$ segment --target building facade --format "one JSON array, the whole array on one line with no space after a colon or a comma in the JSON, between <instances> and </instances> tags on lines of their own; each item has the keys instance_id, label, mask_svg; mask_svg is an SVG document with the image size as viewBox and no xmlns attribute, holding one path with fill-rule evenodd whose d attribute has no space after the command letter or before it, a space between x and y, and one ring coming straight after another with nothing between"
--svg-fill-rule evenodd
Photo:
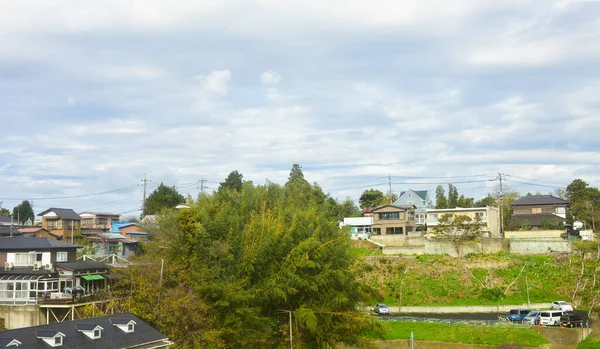
<instances>
[{"instance_id":1,"label":"building facade","mask_svg":"<svg viewBox=\"0 0 600 349\"><path fill-rule=\"evenodd\" d=\"M427 211L427 224L428 230L438 225L441 217L448 214L452 216L456 216L461 215L470 217L474 222L477 216L485 226L482 230L482 232L485 236L494 237L499 237L500 231L499 209L491 206L485 206L487 207L469 208L429 209Z\"/></svg>"},{"instance_id":2,"label":"building facade","mask_svg":"<svg viewBox=\"0 0 600 349\"><path fill-rule=\"evenodd\" d=\"M372 230L372 234L377 235L385 235L406 234L415 231L415 206L409 206L384 205L374 208L367 214L373 218Z\"/></svg>"}]
</instances>

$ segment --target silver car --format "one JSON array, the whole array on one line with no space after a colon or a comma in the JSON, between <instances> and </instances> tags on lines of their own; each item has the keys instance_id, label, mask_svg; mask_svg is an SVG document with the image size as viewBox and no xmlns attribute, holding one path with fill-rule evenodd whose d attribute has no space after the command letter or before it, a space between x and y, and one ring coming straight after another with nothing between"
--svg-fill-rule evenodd
<instances>
[{"instance_id":1,"label":"silver car","mask_svg":"<svg viewBox=\"0 0 600 349\"><path fill-rule=\"evenodd\" d=\"M389 314L389 309L387 305L383 304L377 304L374 308L373 310L378 314Z\"/></svg>"},{"instance_id":2,"label":"silver car","mask_svg":"<svg viewBox=\"0 0 600 349\"><path fill-rule=\"evenodd\" d=\"M553 310L560 310L564 312L571 312L573 311L573 307L568 303L564 301L556 301L552 303L551 308Z\"/></svg>"},{"instance_id":3,"label":"silver car","mask_svg":"<svg viewBox=\"0 0 600 349\"><path fill-rule=\"evenodd\" d=\"M540 316L541 312L538 310L532 310L531 312L527 314L527 315L523 320L524 324L533 326L538 325L540 320Z\"/></svg>"}]
</instances>

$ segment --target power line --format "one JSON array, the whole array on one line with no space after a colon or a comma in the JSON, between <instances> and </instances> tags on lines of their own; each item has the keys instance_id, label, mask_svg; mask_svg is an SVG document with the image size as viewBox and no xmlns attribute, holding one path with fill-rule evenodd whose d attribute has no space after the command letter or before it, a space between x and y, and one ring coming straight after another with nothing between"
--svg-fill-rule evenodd
<instances>
[{"instance_id":1,"label":"power line","mask_svg":"<svg viewBox=\"0 0 600 349\"><path fill-rule=\"evenodd\" d=\"M0 200L49 200L64 199L68 199L88 197L108 194L125 191L126 190L130 190L136 187L134 186L128 186L128 187L102 192L86 194L70 196L54 197L48 197L30 198L32 197L27 198L21 197L23 198L0 198Z\"/></svg>"},{"instance_id":2,"label":"power line","mask_svg":"<svg viewBox=\"0 0 600 349\"><path fill-rule=\"evenodd\" d=\"M534 186L545 187L556 189L564 189L565 187L554 186L541 184L533 183L518 181L510 179L505 179L505 181L507 181L515 183L519 183L521 184Z\"/></svg>"},{"instance_id":3,"label":"power line","mask_svg":"<svg viewBox=\"0 0 600 349\"><path fill-rule=\"evenodd\" d=\"M522 177L512 175L508 174L501 174L508 177L510 177L515 178L527 181L534 181L548 183L560 185L562 185L562 183L555 182L551 181L535 179Z\"/></svg>"}]
</instances>

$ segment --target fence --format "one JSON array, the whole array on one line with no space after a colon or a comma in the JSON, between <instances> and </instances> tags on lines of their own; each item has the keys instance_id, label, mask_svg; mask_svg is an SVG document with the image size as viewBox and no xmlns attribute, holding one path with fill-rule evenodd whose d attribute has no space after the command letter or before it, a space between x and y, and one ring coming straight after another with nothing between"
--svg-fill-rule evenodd
<instances>
[{"instance_id":1,"label":"fence","mask_svg":"<svg viewBox=\"0 0 600 349\"><path fill-rule=\"evenodd\" d=\"M446 319L426 318L422 317L400 316L382 316L378 319L385 321L417 322L422 322L444 324L451 324L455 325L459 324L468 325L489 326L506 327L522 328L523 327L531 327L531 325L526 325L521 322L517 323L511 323L504 319L488 320L479 320L457 319Z\"/></svg>"}]
</instances>

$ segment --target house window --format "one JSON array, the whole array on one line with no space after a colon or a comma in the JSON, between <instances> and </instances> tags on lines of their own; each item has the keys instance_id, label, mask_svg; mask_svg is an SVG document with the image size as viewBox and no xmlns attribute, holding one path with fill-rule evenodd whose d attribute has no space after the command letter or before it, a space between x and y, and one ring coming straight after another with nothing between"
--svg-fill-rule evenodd
<instances>
[{"instance_id":1,"label":"house window","mask_svg":"<svg viewBox=\"0 0 600 349\"><path fill-rule=\"evenodd\" d=\"M97 330L94 330L93 337L96 338L100 338L101 336L101 331L99 329L95 329Z\"/></svg>"},{"instance_id":2,"label":"house window","mask_svg":"<svg viewBox=\"0 0 600 349\"><path fill-rule=\"evenodd\" d=\"M134 325L133 323L129 323L127 329L128 332L133 332L134 330Z\"/></svg>"},{"instance_id":3,"label":"house window","mask_svg":"<svg viewBox=\"0 0 600 349\"><path fill-rule=\"evenodd\" d=\"M438 220L438 214L431 214L431 218L436 221Z\"/></svg>"},{"instance_id":4,"label":"house window","mask_svg":"<svg viewBox=\"0 0 600 349\"><path fill-rule=\"evenodd\" d=\"M484 218L485 216L485 212L478 212L475 214L481 218Z\"/></svg>"},{"instance_id":5,"label":"house window","mask_svg":"<svg viewBox=\"0 0 600 349\"><path fill-rule=\"evenodd\" d=\"M56 261L59 262L66 262L68 259L68 252L57 252L56 257Z\"/></svg>"},{"instance_id":6,"label":"house window","mask_svg":"<svg viewBox=\"0 0 600 349\"><path fill-rule=\"evenodd\" d=\"M381 235L381 228L373 228L373 234L377 235Z\"/></svg>"},{"instance_id":7,"label":"house window","mask_svg":"<svg viewBox=\"0 0 600 349\"><path fill-rule=\"evenodd\" d=\"M401 234L403 234L403 227L390 227L386 228L386 235Z\"/></svg>"},{"instance_id":8,"label":"house window","mask_svg":"<svg viewBox=\"0 0 600 349\"><path fill-rule=\"evenodd\" d=\"M15 266L28 266L29 256L29 254L27 253L15 253Z\"/></svg>"},{"instance_id":9,"label":"house window","mask_svg":"<svg viewBox=\"0 0 600 349\"><path fill-rule=\"evenodd\" d=\"M59 221L57 220L47 220L47 229L54 230L60 229L59 228L59 224L58 226Z\"/></svg>"},{"instance_id":10,"label":"house window","mask_svg":"<svg viewBox=\"0 0 600 349\"><path fill-rule=\"evenodd\" d=\"M542 213L542 209L540 208L532 208L532 214L540 214Z\"/></svg>"},{"instance_id":11,"label":"house window","mask_svg":"<svg viewBox=\"0 0 600 349\"><path fill-rule=\"evenodd\" d=\"M564 207L555 207L555 213L558 214L563 214L563 216L566 212L566 208Z\"/></svg>"},{"instance_id":12,"label":"house window","mask_svg":"<svg viewBox=\"0 0 600 349\"><path fill-rule=\"evenodd\" d=\"M385 212L383 213L379 213L379 219L382 220L386 220L399 219L399 212Z\"/></svg>"},{"instance_id":13,"label":"house window","mask_svg":"<svg viewBox=\"0 0 600 349\"><path fill-rule=\"evenodd\" d=\"M414 220L414 214L413 212L409 212L408 215L408 219L410 220Z\"/></svg>"},{"instance_id":14,"label":"house window","mask_svg":"<svg viewBox=\"0 0 600 349\"><path fill-rule=\"evenodd\" d=\"M54 339L54 345L57 346L61 346L62 344L62 337L60 336L56 336Z\"/></svg>"},{"instance_id":15,"label":"house window","mask_svg":"<svg viewBox=\"0 0 600 349\"><path fill-rule=\"evenodd\" d=\"M68 229L77 229L76 221L74 220L69 220L68 219L67 224Z\"/></svg>"}]
</instances>

